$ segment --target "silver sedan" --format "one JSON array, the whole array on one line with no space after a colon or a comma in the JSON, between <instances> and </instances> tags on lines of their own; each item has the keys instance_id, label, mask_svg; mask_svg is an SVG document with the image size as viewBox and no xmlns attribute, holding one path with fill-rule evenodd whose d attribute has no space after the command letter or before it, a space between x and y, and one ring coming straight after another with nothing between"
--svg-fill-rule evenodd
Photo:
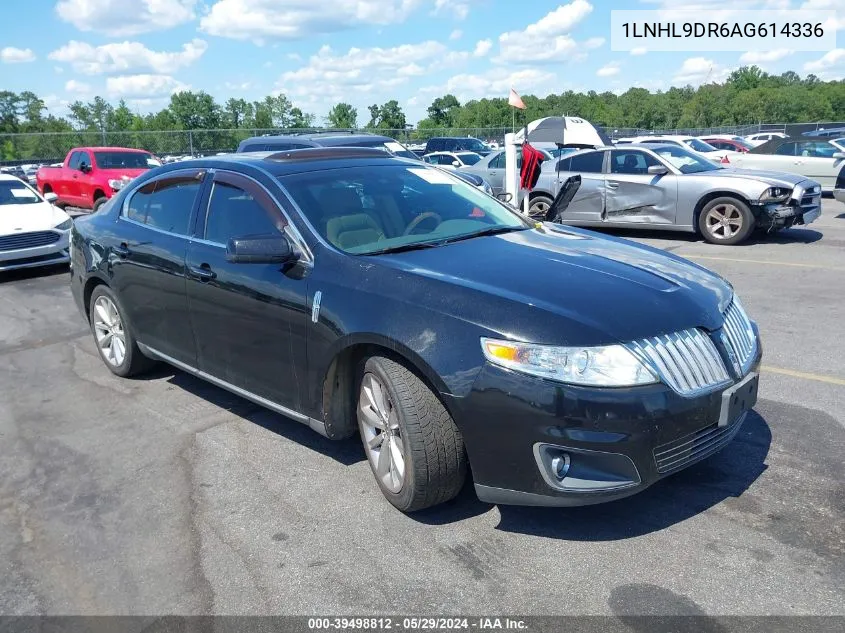
<instances>
[{"instance_id":1,"label":"silver sedan","mask_svg":"<svg viewBox=\"0 0 845 633\"><path fill-rule=\"evenodd\" d=\"M569 204L555 219L567 224L590 227L621 227L699 232L707 241L728 245L737 244L745 240L755 228L771 231L814 221L821 214L821 186L816 182L794 174L724 168L686 149L673 145L630 145L577 151L557 161L548 161L543 164L540 177L529 198L529 214L535 217L546 217L562 183L575 174L581 175L581 186Z\"/></svg>"}]
</instances>

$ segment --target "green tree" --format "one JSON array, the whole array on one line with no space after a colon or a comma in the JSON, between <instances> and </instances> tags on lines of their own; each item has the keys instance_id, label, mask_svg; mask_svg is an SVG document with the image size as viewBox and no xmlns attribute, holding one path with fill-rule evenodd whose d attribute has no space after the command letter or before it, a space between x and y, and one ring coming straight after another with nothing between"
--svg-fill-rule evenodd
<instances>
[{"instance_id":1,"label":"green tree","mask_svg":"<svg viewBox=\"0 0 845 633\"><path fill-rule=\"evenodd\" d=\"M369 106L371 119L367 127L372 129L389 130L400 130L404 131L406 126L406 119L404 113L399 105L398 101L394 99L387 102L381 106L375 105Z\"/></svg>"},{"instance_id":2,"label":"green tree","mask_svg":"<svg viewBox=\"0 0 845 633\"><path fill-rule=\"evenodd\" d=\"M198 92L182 91L171 95L169 109L181 128L187 130L212 129L219 127L220 121L220 108L209 94L203 91Z\"/></svg>"},{"instance_id":3,"label":"green tree","mask_svg":"<svg viewBox=\"0 0 845 633\"><path fill-rule=\"evenodd\" d=\"M351 104L340 102L342 103L335 104L329 112L327 118L327 122L331 127L348 129L353 129L357 128L357 110Z\"/></svg>"},{"instance_id":4,"label":"green tree","mask_svg":"<svg viewBox=\"0 0 845 633\"><path fill-rule=\"evenodd\" d=\"M455 113L460 109L461 105L457 98L453 94L448 94L434 100L427 110L428 118L435 126L444 127L450 127L453 125Z\"/></svg>"}]
</instances>

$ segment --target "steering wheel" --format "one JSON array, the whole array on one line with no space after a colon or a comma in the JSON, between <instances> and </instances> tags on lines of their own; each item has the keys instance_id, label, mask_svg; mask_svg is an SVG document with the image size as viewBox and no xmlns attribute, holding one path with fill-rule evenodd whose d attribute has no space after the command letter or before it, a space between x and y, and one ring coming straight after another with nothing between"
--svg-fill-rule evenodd
<instances>
[{"instance_id":1,"label":"steering wheel","mask_svg":"<svg viewBox=\"0 0 845 633\"><path fill-rule=\"evenodd\" d=\"M427 219L432 218L436 219L438 225L443 221L441 216L434 212L430 211L426 211L421 214L411 221L404 231L403 236L409 235L420 223Z\"/></svg>"}]
</instances>

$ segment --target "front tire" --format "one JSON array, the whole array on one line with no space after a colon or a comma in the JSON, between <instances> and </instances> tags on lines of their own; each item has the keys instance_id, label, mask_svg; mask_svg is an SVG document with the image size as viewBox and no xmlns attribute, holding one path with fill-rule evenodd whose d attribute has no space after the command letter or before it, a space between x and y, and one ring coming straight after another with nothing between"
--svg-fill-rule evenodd
<instances>
[{"instance_id":1,"label":"front tire","mask_svg":"<svg viewBox=\"0 0 845 633\"><path fill-rule=\"evenodd\" d=\"M466 457L461 433L440 400L415 374L399 363L385 357L373 356L364 363L357 408L359 428L367 457L378 484L387 500L402 512L412 512L436 505L454 498L463 486L466 474Z\"/></svg>"},{"instance_id":2,"label":"front tire","mask_svg":"<svg viewBox=\"0 0 845 633\"><path fill-rule=\"evenodd\" d=\"M714 198L704 206L699 214L698 225L699 230L705 240L711 243L725 245L735 245L745 241L755 228L755 219L748 205L740 199L728 196Z\"/></svg>"},{"instance_id":3,"label":"front tire","mask_svg":"<svg viewBox=\"0 0 845 633\"><path fill-rule=\"evenodd\" d=\"M100 357L112 373L122 377L133 376L148 370L154 365L154 361L144 356L140 351L116 294L108 286L100 285L92 291L89 307L89 320Z\"/></svg>"},{"instance_id":4,"label":"front tire","mask_svg":"<svg viewBox=\"0 0 845 633\"><path fill-rule=\"evenodd\" d=\"M92 213L96 213L102 205L106 203L108 199L104 195L95 200L92 209Z\"/></svg>"}]
</instances>

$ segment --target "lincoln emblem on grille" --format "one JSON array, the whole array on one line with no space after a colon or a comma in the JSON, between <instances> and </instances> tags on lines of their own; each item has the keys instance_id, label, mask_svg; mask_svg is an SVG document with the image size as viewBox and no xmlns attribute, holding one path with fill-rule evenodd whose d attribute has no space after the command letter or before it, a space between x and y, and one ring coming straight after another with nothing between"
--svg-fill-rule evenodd
<instances>
[{"instance_id":1,"label":"lincoln emblem on grille","mask_svg":"<svg viewBox=\"0 0 845 633\"><path fill-rule=\"evenodd\" d=\"M721 339L722 345L735 372L735 376L741 376L742 374L740 363L732 347L728 338L723 331L721 334Z\"/></svg>"}]
</instances>

